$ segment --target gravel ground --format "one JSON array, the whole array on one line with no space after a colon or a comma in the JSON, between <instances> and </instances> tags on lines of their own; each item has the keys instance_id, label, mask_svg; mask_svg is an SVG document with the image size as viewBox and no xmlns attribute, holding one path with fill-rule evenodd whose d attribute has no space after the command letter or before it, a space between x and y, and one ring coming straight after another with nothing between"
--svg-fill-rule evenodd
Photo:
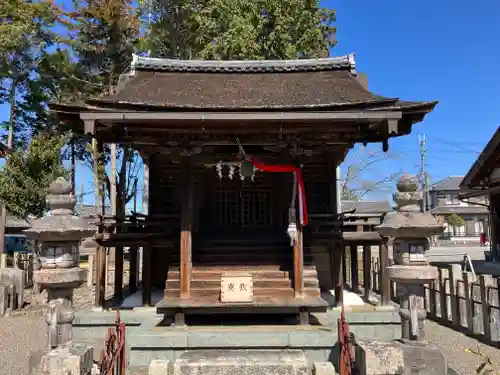
<instances>
[{"instance_id":1,"label":"gravel ground","mask_svg":"<svg viewBox=\"0 0 500 375\"><path fill-rule=\"evenodd\" d=\"M38 316L29 315L31 311L40 310L34 305L15 313L9 317L0 317L0 375L30 375L30 360L33 352L35 357L45 350L47 342L47 337L46 324L43 316L37 315ZM84 285L74 291L74 305L76 309L80 309L93 306L94 302L94 296L95 286L91 289ZM114 290L114 269L112 264L110 264L109 273L109 279L110 283L106 289L106 298L112 297ZM25 289L25 301L30 305L33 301L33 294L31 289ZM124 280L128 282L128 264L125 264ZM18 315L16 314L27 312L27 316Z\"/></svg>"},{"instance_id":2,"label":"gravel ground","mask_svg":"<svg viewBox=\"0 0 500 375\"><path fill-rule=\"evenodd\" d=\"M15 316L11 317L4 317L0 318L0 375L26 375L30 374L30 361L31 353L35 353L45 350L47 341L46 324L42 317L26 317Z\"/></svg>"},{"instance_id":3,"label":"gravel ground","mask_svg":"<svg viewBox=\"0 0 500 375\"><path fill-rule=\"evenodd\" d=\"M45 320L40 316L13 316L0 318L0 375L29 375L31 353L35 353L45 349L47 337ZM455 371L456 375L474 375L477 367L481 362L481 358L467 351L467 349L480 350L484 355L489 355L496 368L500 368L500 349L483 344L461 333L440 325L432 321L426 321L426 338L432 343L439 346L449 361L449 366ZM84 285L74 291L74 305L76 309L91 307L94 302L94 288L90 289ZM110 264L109 275L110 283L106 290L106 296L110 298L113 294L114 269ZM32 299L32 291L28 289L25 292L25 300L30 303ZM128 280L128 264L125 264L124 280Z\"/></svg>"},{"instance_id":4,"label":"gravel ground","mask_svg":"<svg viewBox=\"0 0 500 375\"><path fill-rule=\"evenodd\" d=\"M496 369L500 369L500 349L482 343L459 332L438 324L435 322L427 320L425 328L426 335L426 339L439 347L448 359L450 367L455 371L457 375L472 375L476 374L476 369L481 363L481 357L466 351L468 349L479 351L485 355L490 356L492 362Z\"/></svg>"}]
</instances>

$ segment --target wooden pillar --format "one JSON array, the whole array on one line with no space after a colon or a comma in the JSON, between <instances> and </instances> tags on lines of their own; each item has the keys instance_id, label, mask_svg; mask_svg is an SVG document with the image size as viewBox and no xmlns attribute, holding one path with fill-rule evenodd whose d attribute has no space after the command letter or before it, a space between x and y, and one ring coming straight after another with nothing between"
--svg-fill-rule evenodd
<instances>
[{"instance_id":1,"label":"wooden pillar","mask_svg":"<svg viewBox=\"0 0 500 375\"><path fill-rule=\"evenodd\" d=\"M190 298L191 275L192 263L192 246L193 198L193 191L194 191L191 167L190 163L188 159L184 159L181 167L183 176L182 181L182 193L184 191L182 205L181 230L180 245L180 299L186 299Z\"/></svg>"},{"instance_id":2,"label":"wooden pillar","mask_svg":"<svg viewBox=\"0 0 500 375\"><path fill-rule=\"evenodd\" d=\"M371 291L371 246L369 245L363 245L363 280L364 296L367 301L369 299Z\"/></svg>"},{"instance_id":3,"label":"wooden pillar","mask_svg":"<svg viewBox=\"0 0 500 375\"><path fill-rule=\"evenodd\" d=\"M98 307L104 308L105 302L105 275L106 269L104 261L106 258L106 248L100 244L96 251L96 278L95 301L95 305Z\"/></svg>"},{"instance_id":4,"label":"wooden pillar","mask_svg":"<svg viewBox=\"0 0 500 375\"><path fill-rule=\"evenodd\" d=\"M342 268L342 276L343 284L347 283L347 258L346 253L347 255L347 250L348 246L344 243L341 250L342 251L342 255L341 259L342 263L341 270Z\"/></svg>"},{"instance_id":5,"label":"wooden pillar","mask_svg":"<svg viewBox=\"0 0 500 375\"><path fill-rule=\"evenodd\" d=\"M500 212L500 194L490 194L490 207L489 224L490 230L489 237L491 249L492 256L496 259L500 259L500 218L499 220Z\"/></svg>"},{"instance_id":6,"label":"wooden pillar","mask_svg":"<svg viewBox=\"0 0 500 375\"><path fill-rule=\"evenodd\" d=\"M359 291L359 273L358 260L359 262L358 255L358 247L357 243L353 243L355 244L350 245L350 249L351 271L351 285L352 291L356 292Z\"/></svg>"},{"instance_id":7,"label":"wooden pillar","mask_svg":"<svg viewBox=\"0 0 500 375\"><path fill-rule=\"evenodd\" d=\"M115 266L114 289L114 296L116 300L120 301L123 297L123 283L124 261L124 251L123 246L119 246L115 248Z\"/></svg>"},{"instance_id":8,"label":"wooden pillar","mask_svg":"<svg viewBox=\"0 0 500 375\"><path fill-rule=\"evenodd\" d=\"M103 308L105 307L105 298L107 274L107 260L106 247L101 243L96 252L96 279L95 302L96 306ZM102 192L103 187L97 172L103 162L103 144L94 136L92 140L93 163L94 171L95 199L95 213L103 215L105 210L104 201L105 196ZM98 238L102 238L104 231L103 219L101 217L98 227Z\"/></svg>"},{"instance_id":9,"label":"wooden pillar","mask_svg":"<svg viewBox=\"0 0 500 375\"><path fill-rule=\"evenodd\" d=\"M380 266L379 279L381 294L381 301L380 301L382 305L386 305L390 304L390 281L387 276L387 272L386 268L389 267L388 243L388 239L384 237L380 245L379 250L379 262Z\"/></svg>"},{"instance_id":10,"label":"wooden pillar","mask_svg":"<svg viewBox=\"0 0 500 375\"><path fill-rule=\"evenodd\" d=\"M294 282L294 294L295 298L303 296L304 290L304 263L303 244L303 240L302 229L298 223L297 228L297 238L294 244L293 250Z\"/></svg>"},{"instance_id":11,"label":"wooden pillar","mask_svg":"<svg viewBox=\"0 0 500 375\"><path fill-rule=\"evenodd\" d=\"M138 248L137 246L133 246L129 248L129 289L130 293L134 293L137 291L138 275Z\"/></svg>"},{"instance_id":12,"label":"wooden pillar","mask_svg":"<svg viewBox=\"0 0 500 375\"><path fill-rule=\"evenodd\" d=\"M338 206L337 195L338 181L337 170L338 158L333 152L327 152L326 157L327 163L325 163L326 170L325 171L326 180L328 183L328 193L329 213L334 215L338 215L340 210ZM339 251L338 243L333 242L329 247L331 270L332 289L334 289L337 297L337 284L341 276L341 269L337 266L339 265L338 261L339 261L337 252Z\"/></svg>"},{"instance_id":13,"label":"wooden pillar","mask_svg":"<svg viewBox=\"0 0 500 375\"><path fill-rule=\"evenodd\" d=\"M148 241L143 248L142 276L143 282L142 297L142 301L143 305L147 306L151 306L152 282L152 246Z\"/></svg>"},{"instance_id":14,"label":"wooden pillar","mask_svg":"<svg viewBox=\"0 0 500 375\"><path fill-rule=\"evenodd\" d=\"M345 246L341 240L333 249L333 261L334 269L333 271L334 287L336 302L336 306L341 306L343 302L343 291L344 281L342 269L344 255L344 250Z\"/></svg>"},{"instance_id":15,"label":"wooden pillar","mask_svg":"<svg viewBox=\"0 0 500 375\"><path fill-rule=\"evenodd\" d=\"M111 213L118 224L120 222L116 217L119 211L121 220L124 213L121 207L118 211L117 176L117 146L115 142L110 145L111 161L111 172L109 176L110 184L110 197ZM123 246L119 246L110 248L110 258L114 260L115 265L114 280L114 295L115 299L120 300L123 298L123 273L124 253ZM121 228L116 228L115 233L121 232Z\"/></svg>"}]
</instances>

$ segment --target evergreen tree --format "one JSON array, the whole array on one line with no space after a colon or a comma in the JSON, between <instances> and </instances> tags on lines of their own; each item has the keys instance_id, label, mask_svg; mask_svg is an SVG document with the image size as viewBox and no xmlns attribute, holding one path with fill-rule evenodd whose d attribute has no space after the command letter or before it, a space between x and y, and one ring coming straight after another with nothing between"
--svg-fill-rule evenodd
<instances>
[{"instance_id":1,"label":"evergreen tree","mask_svg":"<svg viewBox=\"0 0 500 375\"><path fill-rule=\"evenodd\" d=\"M335 28L332 24L336 18L333 10L320 8L317 0L291 0L286 2L277 0L207 0L203 1L185 0L152 0L150 7L146 7L149 21L144 46L153 56L173 58L230 59L289 59L326 57L334 44Z\"/></svg>"},{"instance_id":2,"label":"evergreen tree","mask_svg":"<svg viewBox=\"0 0 500 375\"><path fill-rule=\"evenodd\" d=\"M50 184L58 177L67 177L67 172L63 167L61 151L67 140L67 136L41 133L32 138L27 150L17 150L10 154L5 165L0 171L0 199L5 205L8 211L19 217L25 217L30 214L41 217L46 209L46 197Z\"/></svg>"},{"instance_id":3,"label":"evergreen tree","mask_svg":"<svg viewBox=\"0 0 500 375\"><path fill-rule=\"evenodd\" d=\"M74 1L72 11L67 13L66 25L71 36L70 46L78 63L66 83L65 89L78 88L78 94L72 99L81 101L102 96L111 93L116 86L120 76L129 70L133 53L140 40L140 21L139 12L130 0L95 0L91 1ZM123 213L127 202L133 197L134 182L139 166L139 159L136 152L128 145L123 145L119 151L118 158L121 164L117 169L117 204L118 214ZM107 146L102 154L92 153L87 140L80 140L74 144L79 159L83 161L89 168L95 169L94 159L99 158L107 165L110 158L110 150ZM109 196L110 190L110 179L105 169L94 171Z\"/></svg>"},{"instance_id":4,"label":"evergreen tree","mask_svg":"<svg viewBox=\"0 0 500 375\"><path fill-rule=\"evenodd\" d=\"M74 1L74 9L68 13L69 19L66 23L71 37L71 48L78 62L78 70L74 72L78 81L81 99L94 98L110 92L117 83L120 75L128 71L135 47L139 41L139 33L140 21L138 11L129 0L95 0L91 1Z\"/></svg>"},{"instance_id":5,"label":"evergreen tree","mask_svg":"<svg viewBox=\"0 0 500 375\"><path fill-rule=\"evenodd\" d=\"M50 90L47 86L48 82L44 80L42 67L51 66L44 61L50 59L49 49L57 42L57 38L52 29L57 22L60 15L59 9L49 2L36 2L20 0L0 0L0 104L7 104L10 110L8 120L1 123L7 131L9 145L25 147L32 136L47 126L45 107L47 102L50 98Z\"/></svg>"}]
</instances>

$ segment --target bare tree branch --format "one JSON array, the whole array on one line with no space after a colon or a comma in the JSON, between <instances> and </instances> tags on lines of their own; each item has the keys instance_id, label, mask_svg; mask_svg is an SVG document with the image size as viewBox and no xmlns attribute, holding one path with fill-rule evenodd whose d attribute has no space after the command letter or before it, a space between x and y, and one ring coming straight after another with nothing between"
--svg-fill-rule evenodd
<instances>
[{"instance_id":1,"label":"bare tree branch","mask_svg":"<svg viewBox=\"0 0 500 375\"><path fill-rule=\"evenodd\" d=\"M396 160L400 155L392 153L384 153L381 151L370 149L360 148L356 151L355 162L351 163L347 166L345 174L341 180L342 188L341 187L342 199L360 199L371 193L378 191L396 180L402 173L401 171L391 173L382 177L380 180L362 180L363 175L369 172L373 173L376 166L382 162L389 160Z\"/></svg>"}]
</instances>

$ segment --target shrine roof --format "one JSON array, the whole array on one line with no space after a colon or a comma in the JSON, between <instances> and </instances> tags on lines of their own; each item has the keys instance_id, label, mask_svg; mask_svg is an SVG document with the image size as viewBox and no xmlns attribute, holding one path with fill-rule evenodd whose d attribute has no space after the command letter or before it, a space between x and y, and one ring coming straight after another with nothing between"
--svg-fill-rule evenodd
<instances>
[{"instance_id":1,"label":"shrine roof","mask_svg":"<svg viewBox=\"0 0 500 375\"><path fill-rule=\"evenodd\" d=\"M493 184L491 180L491 174L495 169L500 167L500 128L499 126L493 135L476 160L461 182L460 186L461 190L466 191L469 189L476 189L483 193L488 188L494 187L491 185L498 185L498 180ZM473 194L469 191L470 195Z\"/></svg>"},{"instance_id":2,"label":"shrine roof","mask_svg":"<svg viewBox=\"0 0 500 375\"><path fill-rule=\"evenodd\" d=\"M102 108L145 110L291 110L303 109L346 110L353 108L390 110L415 109L430 112L437 102L407 102L374 94L366 88L356 71L354 54L330 58L288 60L242 61L175 60L144 57L134 55L130 73L122 75L114 93L88 102L88 104Z\"/></svg>"}]
</instances>

